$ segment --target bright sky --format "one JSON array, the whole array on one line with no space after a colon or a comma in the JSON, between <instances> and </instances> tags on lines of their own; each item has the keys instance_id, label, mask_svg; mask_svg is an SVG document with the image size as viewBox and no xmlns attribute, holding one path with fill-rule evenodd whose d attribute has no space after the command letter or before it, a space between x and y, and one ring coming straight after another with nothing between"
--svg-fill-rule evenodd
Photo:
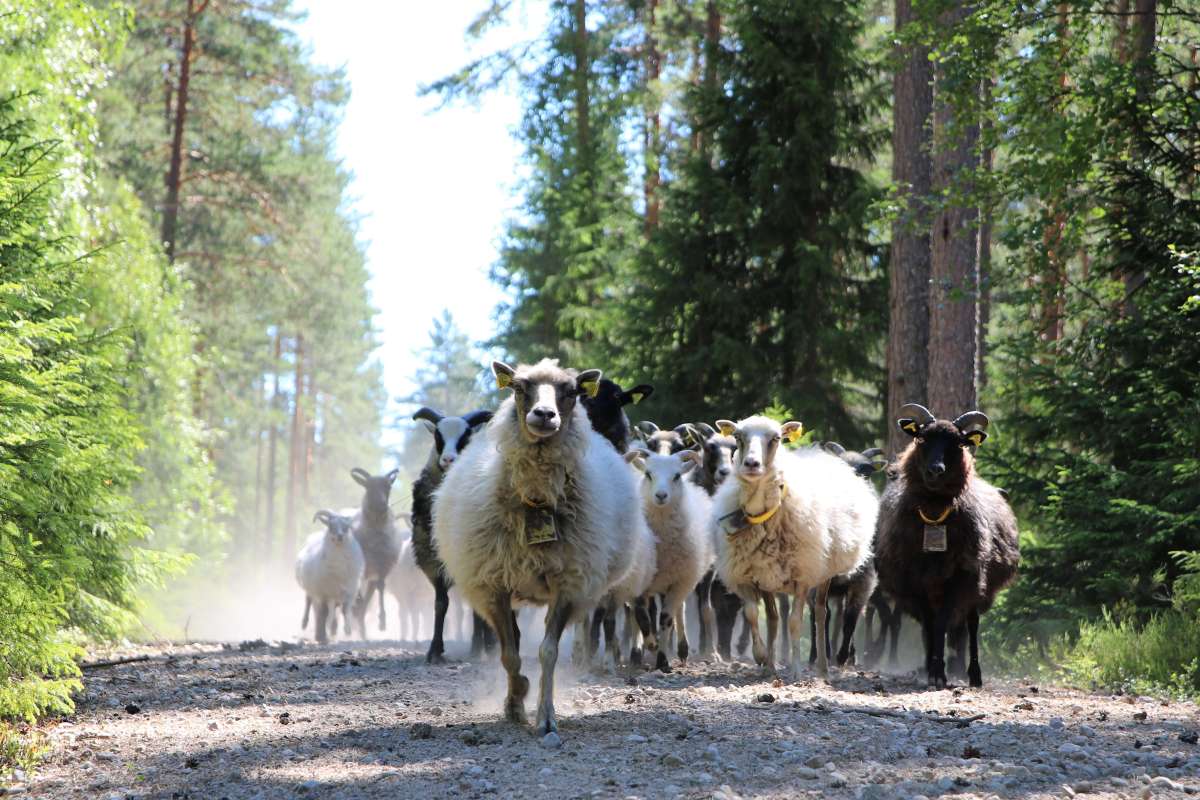
<instances>
[{"instance_id":1,"label":"bright sky","mask_svg":"<svg viewBox=\"0 0 1200 800\"><path fill-rule=\"evenodd\" d=\"M418 87L459 69L471 59L512 42L526 39L542 28L543 3L532 0L517 4L508 28L491 32L484 42L468 46L463 35L468 24L487 4L487 0L455 0L427 3L368 0L299 0L297 7L309 13L299 32L310 43L316 63L346 67L352 94L339 135L339 152L354 175L355 208L364 218L360 234L367 244L373 304L380 310L377 321L386 382L391 398L410 392L417 363L413 350L426 344L433 319L448 307L472 340L484 340L494 333L492 313L502 294L487 278L506 214L515 205L514 186L520 151L511 134L521 112L516 96L493 92L476 107L451 106L431 114L437 101L417 96Z\"/></svg>"}]
</instances>

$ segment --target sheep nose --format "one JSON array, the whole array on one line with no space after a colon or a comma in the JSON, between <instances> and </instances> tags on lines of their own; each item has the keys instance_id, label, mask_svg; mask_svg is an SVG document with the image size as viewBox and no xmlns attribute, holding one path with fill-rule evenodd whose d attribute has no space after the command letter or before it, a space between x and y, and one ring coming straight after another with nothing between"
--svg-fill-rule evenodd
<instances>
[{"instance_id":1,"label":"sheep nose","mask_svg":"<svg viewBox=\"0 0 1200 800\"><path fill-rule=\"evenodd\" d=\"M760 463L758 459L751 457L747 457L744 462L744 465L748 468L754 469L759 467Z\"/></svg>"},{"instance_id":2,"label":"sheep nose","mask_svg":"<svg viewBox=\"0 0 1200 800\"><path fill-rule=\"evenodd\" d=\"M931 477L936 477L945 473L946 469L945 465L942 463L929 464L927 468L927 474Z\"/></svg>"},{"instance_id":3,"label":"sheep nose","mask_svg":"<svg viewBox=\"0 0 1200 800\"><path fill-rule=\"evenodd\" d=\"M453 455L443 455L441 461L442 459L443 464L448 465L453 463L457 458Z\"/></svg>"},{"instance_id":4,"label":"sheep nose","mask_svg":"<svg viewBox=\"0 0 1200 800\"><path fill-rule=\"evenodd\" d=\"M667 500L668 494L664 491L659 491L655 493L655 497L658 502L663 503Z\"/></svg>"},{"instance_id":5,"label":"sheep nose","mask_svg":"<svg viewBox=\"0 0 1200 800\"><path fill-rule=\"evenodd\" d=\"M544 421L549 421L554 419L557 413L555 409L546 407L537 407L533 409L533 414L540 419Z\"/></svg>"}]
</instances>

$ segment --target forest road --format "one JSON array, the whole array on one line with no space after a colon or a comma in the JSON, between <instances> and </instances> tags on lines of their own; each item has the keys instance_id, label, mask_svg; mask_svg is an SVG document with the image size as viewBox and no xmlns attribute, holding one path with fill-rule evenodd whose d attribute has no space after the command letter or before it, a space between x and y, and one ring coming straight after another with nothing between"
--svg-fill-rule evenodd
<instances>
[{"instance_id":1,"label":"forest road","mask_svg":"<svg viewBox=\"0 0 1200 800\"><path fill-rule=\"evenodd\" d=\"M243 650L204 645L121 653L152 655L152 660L91 670L75 715L44 724L53 752L22 792L35 798L163 798L205 800L256 798L482 798L486 797L607 798L907 798L1178 797L1200 795L1200 716L1196 704L1095 694L993 679L982 689L927 690L913 677L835 670L830 686L803 675L799 683L767 680L749 663L691 663L668 675L644 673L633 682L617 676L573 676L566 652L560 662L558 700L562 747L546 749L531 732L500 720L502 673L496 661L426 666L422 649L392 643L282 648L259 643ZM525 673L536 679L537 664L527 657ZM526 709L532 714L536 680Z\"/></svg>"}]
</instances>

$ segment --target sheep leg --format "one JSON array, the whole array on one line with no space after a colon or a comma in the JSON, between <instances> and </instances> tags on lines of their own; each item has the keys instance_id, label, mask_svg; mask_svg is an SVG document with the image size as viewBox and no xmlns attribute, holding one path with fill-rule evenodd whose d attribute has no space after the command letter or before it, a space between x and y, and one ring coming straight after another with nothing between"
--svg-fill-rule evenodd
<instances>
[{"instance_id":1,"label":"sheep leg","mask_svg":"<svg viewBox=\"0 0 1200 800\"><path fill-rule=\"evenodd\" d=\"M642 637L642 647L633 647L630 652L630 666L642 665L643 655L643 649L649 650L653 639L653 627L651 614L645 597L635 598L634 607L635 618Z\"/></svg>"},{"instance_id":2,"label":"sheep leg","mask_svg":"<svg viewBox=\"0 0 1200 800\"><path fill-rule=\"evenodd\" d=\"M546 631L539 652L539 659L541 668L540 693L535 729L536 734L545 735L558 731L553 702L554 674L559 652L559 640L574 611L573 604L562 598L556 598L547 619Z\"/></svg>"},{"instance_id":3,"label":"sheep leg","mask_svg":"<svg viewBox=\"0 0 1200 800\"><path fill-rule=\"evenodd\" d=\"M799 680L802 666L801 655L802 651L801 638L803 623L803 609L807 602L802 602L803 597L806 601L810 593L803 591L795 594L794 611L789 617L788 624L790 636L790 648L787 655L793 680ZM811 613L809 617L811 626L813 620Z\"/></svg>"},{"instance_id":4,"label":"sheep leg","mask_svg":"<svg viewBox=\"0 0 1200 800\"><path fill-rule=\"evenodd\" d=\"M726 660L732 660L732 635L741 606L741 601L736 594L729 591L719 579L714 579L711 593L715 600L716 632L716 647L718 656Z\"/></svg>"},{"instance_id":5,"label":"sheep leg","mask_svg":"<svg viewBox=\"0 0 1200 800\"><path fill-rule=\"evenodd\" d=\"M668 606L671 610L669 622L673 632L673 638L677 638L678 643L677 654L680 661L685 663L690 652L685 613L687 594L683 593L679 595L666 598Z\"/></svg>"},{"instance_id":6,"label":"sheep leg","mask_svg":"<svg viewBox=\"0 0 1200 800\"><path fill-rule=\"evenodd\" d=\"M333 603L330 608L329 621L330 634L332 637L336 637L338 632L338 620L337 613L339 609L339 604ZM347 627L347 635L351 635L351 631Z\"/></svg>"},{"instance_id":7,"label":"sheep leg","mask_svg":"<svg viewBox=\"0 0 1200 800\"><path fill-rule=\"evenodd\" d=\"M861 601L847 603L843 613L841 646L838 651L837 660L838 666L844 666L848 661L852 666L855 662L856 653L853 641L859 618L863 612Z\"/></svg>"},{"instance_id":8,"label":"sheep leg","mask_svg":"<svg viewBox=\"0 0 1200 800\"><path fill-rule=\"evenodd\" d=\"M375 581L374 590L378 593L379 613L378 619L379 629L382 633L386 631L385 595L384 581L382 578Z\"/></svg>"},{"instance_id":9,"label":"sheep leg","mask_svg":"<svg viewBox=\"0 0 1200 800\"><path fill-rule=\"evenodd\" d=\"M810 644L808 662L811 666L816 661L816 619L815 590L806 593L807 606L809 610L810 632Z\"/></svg>"},{"instance_id":10,"label":"sheep leg","mask_svg":"<svg viewBox=\"0 0 1200 800\"><path fill-rule=\"evenodd\" d=\"M443 635L446 615L449 608L448 586L445 577L439 573L434 583L435 595L435 608L434 631L426 659L427 663L436 664L444 663L444 644Z\"/></svg>"},{"instance_id":11,"label":"sheep leg","mask_svg":"<svg viewBox=\"0 0 1200 800\"><path fill-rule=\"evenodd\" d=\"M779 624L779 615L775 593L760 592L766 614L767 624L767 640L766 645L772 664L772 669L774 667Z\"/></svg>"},{"instance_id":12,"label":"sheep leg","mask_svg":"<svg viewBox=\"0 0 1200 800\"><path fill-rule=\"evenodd\" d=\"M944 603L935 610L928 614L930 625L927 662L929 664L927 678L928 685L937 689L944 689L947 684L947 679L945 667L945 651L948 617L949 619L949 605Z\"/></svg>"},{"instance_id":13,"label":"sheep leg","mask_svg":"<svg viewBox=\"0 0 1200 800\"><path fill-rule=\"evenodd\" d=\"M589 662L593 660L600 647L600 638L601 632L606 615L606 605L601 605L596 608L591 618L591 623L588 632L588 656Z\"/></svg>"},{"instance_id":14,"label":"sheep leg","mask_svg":"<svg viewBox=\"0 0 1200 800\"><path fill-rule=\"evenodd\" d=\"M712 586L714 578L713 570L709 570L697 585L695 591L699 613L699 657L704 658L711 657L714 651L713 634L715 627L715 615L711 602Z\"/></svg>"},{"instance_id":15,"label":"sheep leg","mask_svg":"<svg viewBox=\"0 0 1200 800\"><path fill-rule=\"evenodd\" d=\"M948 629L948 643L954 650L954 655L947 661L947 676L966 677L967 640L968 636L965 622L952 629Z\"/></svg>"},{"instance_id":16,"label":"sheep leg","mask_svg":"<svg viewBox=\"0 0 1200 800\"><path fill-rule=\"evenodd\" d=\"M753 655L757 664L769 675L774 673L773 654L767 650L758 627L758 592L753 589L748 589L743 596L743 616L745 628L749 630L753 643Z\"/></svg>"},{"instance_id":17,"label":"sheep leg","mask_svg":"<svg viewBox=\"0 0 1200 800\"><path fill-rule=\"evenodd\" d=\"M790 640L789 621L791 609L790 606L790 598L787 594L779 593L776 597L779 613L780 648L781 660L787 660L790 656Z\"/></svg>"},{"instance_id":18,"label":"sheep leg","mask_svg":"<svg viewBox=\"0 0 1200 800\"><path fill-rule=\"evenodd\" d=\"M890 645L888 662L890 667L895 667L898 662L898 641L901 627L902 615L898 605L891 612L891 616L888 622L888 627L890 635Z\"/></svg>"},{"instance_id":19,"label":"sheep leg","mask_svg":"<svg viewBox=\"0 0 1200 800\"><path fill-rule=\"evenodd\" d=\"M488 610L490 621L497 634L501 651L500 661L508 677L508 686L504 709L505 720L520 725L527 724L524 703L529 687L529 680L521 674L521 659L519 653L519 629L516 616L511 607L511 594L505 591L500 591L495 594Z\"/></svg>"},{"instance_id":20,"label":"sheep leg","mask_svg":"<svg viewBox=\"0 0 1200 800\"><path fill-rule=\"evenodd\" d=\"M983 683L979 659L978 640L979 614L977 609L972 609L969 613L967 620L967 625L969 637L969 653L970 663L968 669L969 686L977 688L982 687Z\"/></svg>"},{"instance_id":21,"label":"sheep leg","mask_svg":"<svg viewBox=\"0 0 1200 800\"><path fill-rule=\"evenodd\" d=\"M622 631L620 645L622 655L625 657L624 663L632 667L632 650L634 646L636 636L635 631L637 624L633 605L628 603L623 605L623 610L625 619Z\"/></svg>"},{"instance_id":22,"label":"sheep leg","mask_svg":"<svg viewBox=\"0 0 1200 800\"><path fill-rule=\"evenodd\" d=\"M828 616L828 594L831 581L826 580L817 590L816 604L818 609L823 609L824 613L818 615L818 621L817 640L823 644L818 650L817 673L820 678L827 680L829 656L827 644L828 640L827 620Z\"/></svg>"},{"instance_id":23,"label":"sheep leg","mask_svg":"<svg viewBox=\"0 0 1200 800\"><path fill-rule=\"evenodd\" d=\"M605 671L611 670L615 674L619 663L620 650L616 634L616 625L617 603L611 598L606 604L603 610L603 629L605 640L605 647L608 654L608 661L605 665Z\"/></svg>"},{"instance_id":24,"label":"sheep leg","mask_svg":"<svg viewBox=\"0 0 1200 800\"><path fill-rule=\"evenodd\" d=\"M307 629L309 621L310 611L312 604L312 598L306 594L306 599L303 617L302 620L302 631Z\"/></svg>"},{"instance_id":25,"label":"sheep leg","mask_svg":"<svg viewBox=\"0 0 1200 800\"><path fill-rule=\"evenodd\" d=\"M318 644L326 644L328 641L328 602L324 600L319 600L316 605L316 637Z\"/></svg>"}]
</instances>

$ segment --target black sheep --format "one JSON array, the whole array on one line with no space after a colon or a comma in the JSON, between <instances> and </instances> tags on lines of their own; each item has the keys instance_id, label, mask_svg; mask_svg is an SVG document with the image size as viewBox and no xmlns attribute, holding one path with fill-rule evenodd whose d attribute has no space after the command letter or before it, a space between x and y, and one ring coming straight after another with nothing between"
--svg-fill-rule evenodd
<instances>
[{"instance_id":1,"label":"black sheep","mask_svg":"<svg viewBox=\"0 0 1200 800\"><path fill-rule=\"evenodd\" d=\"M983 685L978 653L978 617L989 609L998 593L1015 579L1019 560L1018 527L1011 508L998 490L975 473L973 450L987 438L988 417L974 410L952 421L936 419L925 407L913 403L902 407L898 426L915 439L899 458L895 478L885 489L878 516L876 562L880 585L904 612L921 621L925 644L928 685L943 689L946 685L945 646L948 631L955 639L965 624L969 641L968 677L971 687Z\"/></svg>"},{"instance_id":2,"label":"black sheep","mask_svg":"<svg viewBox=\"0 0 1200 800\"><path fill-rule=\"evenodd\" d=\"M630 435L630 423L623 409L626 405L638 403L653 394L653 386L641 384L627 391L622 389L620 385L608 379L601 379L597 393L594 397L584 395L581 399L590 419L593 429L611 442L618 452L623 454L628 450Z\"/></svg>"},{"instance_id":3,"label":"black sheep","mask_svg":"<svg viewBox=\"0 0 1200 800\"><path fill-rule=\"evenodd\" d=\"M412 508L413 551L417 564L433 585L435 592L434 633L427 656L427 663L442 663L444 659L443 635L445 616L449 606L449 590L451 585L432 539L432 512L433 494L441 484L446 472L469 443L474 432L492 418L491 411L476 411L461 417L448 417L424 406L413 415L413 419L419 420L434 437L434 447L418 479L413 485ZM475 656L494 645L494 634L482 618L476 613L473 618L473 628L471 654Z\"/></svg>"}]
</instances>

